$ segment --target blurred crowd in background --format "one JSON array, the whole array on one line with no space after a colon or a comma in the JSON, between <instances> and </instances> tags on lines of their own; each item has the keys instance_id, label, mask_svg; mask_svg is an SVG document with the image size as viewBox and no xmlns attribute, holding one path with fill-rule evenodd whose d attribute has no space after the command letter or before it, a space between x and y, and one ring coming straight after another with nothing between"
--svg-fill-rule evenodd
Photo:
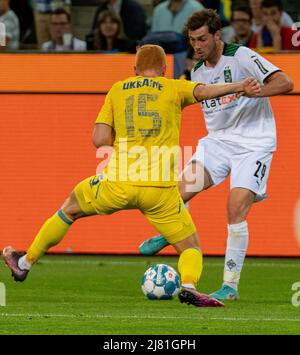
<instances>
[{"instance_id":1,"label":"blurred crowd in background","mask_svg":"<svg viewBox=\"0 0 300 355\"><path fill-rule=\"evenodd\" d=\"M0 51L30 50L53 51L97 51L107 53L114 53L121 52L134 53L137 45L152 43L162 45L168 53L185 53L188 48L188 41L184 29L187 19L196 11L206 8L214 8L218 13L223 23L222 38L225 42L241 44L261 52L271 52L285 50L300 50L300 32L298 33L300 26L300 2L293 0L222 0L218 1L202 0L21 0L0 0L0 22L5 24L6 45L0 47Z\"/></svg>"}]
</instances>

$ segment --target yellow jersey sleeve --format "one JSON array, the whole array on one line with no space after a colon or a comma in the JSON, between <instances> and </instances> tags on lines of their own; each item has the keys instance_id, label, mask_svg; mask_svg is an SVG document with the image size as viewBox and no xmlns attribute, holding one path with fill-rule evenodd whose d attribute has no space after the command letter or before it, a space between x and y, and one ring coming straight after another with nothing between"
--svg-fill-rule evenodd
<instances>
[{"instance_id":1,"label":"yellow jersey sleeve","mask_svg":"<svg viewBox=\"0 0 300 355\"><path fill-rule=\"evenodd\" d=\"M108 93L106 96L105 101L101 109L95 122L96 123L101 123L106 124L114 128L114 124L113 107L111 98L112 92L113 87Z\"/></svg>"},{"instance_id":2,"label":"yellow jersey sleeve","mask_svg":"<svg viewBox=\"0 0 300 355\"><path fill-rule=\"evenodd\" d=\"M183 108L190 105L194 104L198 102L194 95L194 92L195 88L201 83L196 83L186 80L175 80L176 85L179 96L181 103L181 107Z\"/></svg>"}]
</instances>

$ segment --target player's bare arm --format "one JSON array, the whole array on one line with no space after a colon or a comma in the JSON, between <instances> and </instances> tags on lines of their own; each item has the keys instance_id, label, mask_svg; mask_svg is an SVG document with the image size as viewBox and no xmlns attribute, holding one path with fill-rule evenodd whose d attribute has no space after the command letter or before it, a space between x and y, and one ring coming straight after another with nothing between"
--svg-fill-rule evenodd
<instances>
[{"instance_id":1,"label":"player's bare arm","mask_svg":"<svg viewBox=\"0 0 300 355\"><path fill-rule=\"evenodd\" d=\"M113 146L114 141L115 137L114 129L110 126L106 124L98 123L96 123L94 128L92 140L96 148L99 148L103 146Z\"/></svg>"},{"instance_id":2,"label":"player's bare arm","mask_svg":"<svg viewBox=\"0 0 300 355\"><path fill-rule=\"evenodd\" d=\"M261 90L261 86L257 80L253 77L249 77L242 81L233 83L224 84L202 85L198 85L195 89L194 94L198 101L210 99L222 96L227 94L238 93L242 93L248 96L254 97L258 96Z\"/></svg>"},{"instance_id":3,"label":"player's bare arm","mask_svg":"<svg viewBox=\"0 0 300 355\"><path fill-rule=\"evenodd\" d=\"M287 93L293 90L294 86L294 83L284 72L278 71L269 76L265 81L265 85L262 88L260 93L258 96L262 97L269 96L273 96Z\"/></svg>"}]
</instances>

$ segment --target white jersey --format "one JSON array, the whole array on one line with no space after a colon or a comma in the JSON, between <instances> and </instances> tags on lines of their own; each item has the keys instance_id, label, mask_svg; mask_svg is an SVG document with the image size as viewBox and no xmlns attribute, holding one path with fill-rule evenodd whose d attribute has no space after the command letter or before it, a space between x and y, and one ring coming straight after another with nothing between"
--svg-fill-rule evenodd
<instances>
[{"instance_id":1,"label":"white jersey","mask_svg":"<svg viewBox=\"0 0 300 355\"><path fill-rule=\"evenodd\" d=\"M269 98L265 97L261 98L250 98L244 97L238 98L233 94L214 99L204 100L201 103L203 109L208 135L212 138L226 142L251 151L261 151L270 152L276 150L276 129L274 117L270 103ZM280 70L278 68L255 52L246 47L242 47L236 44L225 44L223 53L215 68L207 67L203 61L198 62L192 71L191 76L192 81L211 84L241 81L250 76L256 77L261 84L273 73Z\"/></svg>"}]
</instances>

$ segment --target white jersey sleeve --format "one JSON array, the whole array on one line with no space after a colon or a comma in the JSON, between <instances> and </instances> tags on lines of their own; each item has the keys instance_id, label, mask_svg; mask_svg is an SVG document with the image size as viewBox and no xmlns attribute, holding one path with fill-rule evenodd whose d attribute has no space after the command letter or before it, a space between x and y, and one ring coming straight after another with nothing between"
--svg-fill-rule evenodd
<instances>
[{"instance_id":1,"label":"white jersey sleeve","mask_svg":"<svg viewBox=\"0 0 300 355\"><path fill-rule=\"evenodd\" d=\"M253 76L262 83L272 74L280 70L279 68L267 60L257 53L250 49L246 47L240 47L237 52L236 55L240 68L246 73L250 76Z\"/></svg>"}]
</instances>

